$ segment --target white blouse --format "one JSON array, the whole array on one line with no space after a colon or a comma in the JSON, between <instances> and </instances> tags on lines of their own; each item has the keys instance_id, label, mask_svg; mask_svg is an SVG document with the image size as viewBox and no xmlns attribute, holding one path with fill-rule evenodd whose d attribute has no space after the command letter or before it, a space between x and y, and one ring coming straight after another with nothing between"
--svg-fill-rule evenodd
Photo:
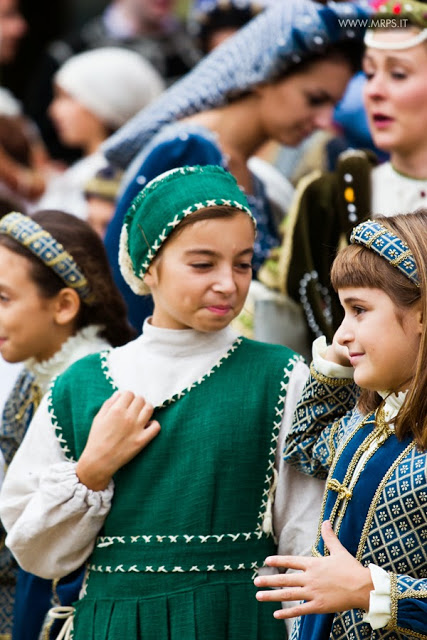
<instances>
[{"instance_id":1,"label":"white blouse","mask_svg":"<svg viewBox=\"0 0 427 640\"><path fill-rule=\"evenodd\" d=\"M379 214L389 216L401 213L413 212L420 208L427 206L427 180L410 178L399 173L393 168L390 162L386 162L372 169L371 175L372 195L372 215L374 216Z\"/></svg>"}]
</instances>

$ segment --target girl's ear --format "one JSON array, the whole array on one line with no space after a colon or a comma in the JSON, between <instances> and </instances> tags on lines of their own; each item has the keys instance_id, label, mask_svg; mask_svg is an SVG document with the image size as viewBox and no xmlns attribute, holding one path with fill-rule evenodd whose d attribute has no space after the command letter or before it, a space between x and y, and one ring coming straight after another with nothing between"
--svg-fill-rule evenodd
<instances>
[{"instance_id":1,"label":"girl's ear","mask_svg":"<svg viewBox=\"0 0 427 640\"><path fill-rule=\"evenodd\" d=\"M157 265L153 262L149 267L144 277L144 282L150 289L157 284L158 280Z\"/></svg>"},{"instance_id":2,"label":"girl's ear","mask_svg":"<svg viewBox=\"0 0 427 640\"><path fill-rule=\"evenodd\" d=\"M78 314L81 306L80 297L74 289L70 288L62 288L55 299L54 316L55 322L59 325L65 325L74 321Z\"/></svg>"},{"instance_id":3,"label":"girl's ear","mask_svg":"<svg viewBox=\"0 0 427 640\"><path fill-rule=\"evenodd\" d=\"M421 335L425 332L426 328L425 319L422 308L421 302L419 299L415 304L411 311L412 311L410 319L411 324L411 328L413 328L416 334Z\"/></svg>"}]
</instances>

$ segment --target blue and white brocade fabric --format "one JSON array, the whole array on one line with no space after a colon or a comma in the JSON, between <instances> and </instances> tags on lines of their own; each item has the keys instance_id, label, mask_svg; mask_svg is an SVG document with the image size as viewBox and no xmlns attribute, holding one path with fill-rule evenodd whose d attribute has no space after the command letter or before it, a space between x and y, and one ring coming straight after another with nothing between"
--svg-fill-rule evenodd
<instances>
[{"instance_id":1,"label":"blue and white brocade fabric","mask_svg":"<svg viewBox=\"0 0 427 640\"><path fill-rule=\"evenodd\" d=\"M383 438L375 414L367 418L361 415L354 405L357 389L351 380L328 378L313 370L296 411L284 454L286 460L307 474L320 476L329 475L320 521L330 519L342 544L364 565L374 564L389 572L391 577L391 617L387 626L374 630L363 618L363 610L353 610L335 614L308 616L298 619L294 626L291 640L341 640L370 638L377 640L403 640L427 638L427 454L418 450L411 438L397 439L392 428L388 428ZM319 533L314 552L323 556L325 550ZM362 460L361 467L355 472L357 460Z\"/></svg>"},{"instance_id":2,"label":"blue and white brocade fabric","mask_svg":"<svg viewBox=\"0 0 427 640\"><path fill-rule=\"evenodd\" d=\"M367 2L331 2L326 6L307 0L276 0L273 6L263 12L207 56L189 73L133 118L105 142L102 148L109 162L125 169L137 154L163 126L193 114L223 105L232 99L249 91L261 83L274 79L284 72L296 66L311 53L320 52L329 44L345 40L362 40L366 25L364 20L371 12Z\"/></svg>"}]
</instances>

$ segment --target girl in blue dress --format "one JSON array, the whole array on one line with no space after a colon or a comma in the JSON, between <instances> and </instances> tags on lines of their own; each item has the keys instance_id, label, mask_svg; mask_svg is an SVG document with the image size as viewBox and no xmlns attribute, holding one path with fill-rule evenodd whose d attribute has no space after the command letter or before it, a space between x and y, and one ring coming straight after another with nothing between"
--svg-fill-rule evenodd
<instances>
[{"instance_id":1,"label":"girl in blue dress","mask_svg":"<svg viewBox=\"0 0 427 640\"><path fill-rule=\"evenodd\" d=\"M427 360L426 317L427 211L421 210L415 213L365 221L353 230L350 246L339 253L333 265L331 277L346 315L329 348L322 337L314 342L311 374L297 408L285 448L285 460L314 477L327 477L319 529L310 560L297 557L273 557L266 560L270 566L297 569L298 573L256 578L257 587L280 587L273 591L260 591L257 596L260 601L305 601L274 613L277 618L299 617L293 628L293 638L316 640L347 638L403 639L427 637Z\"/></svg>"}]
</instances>

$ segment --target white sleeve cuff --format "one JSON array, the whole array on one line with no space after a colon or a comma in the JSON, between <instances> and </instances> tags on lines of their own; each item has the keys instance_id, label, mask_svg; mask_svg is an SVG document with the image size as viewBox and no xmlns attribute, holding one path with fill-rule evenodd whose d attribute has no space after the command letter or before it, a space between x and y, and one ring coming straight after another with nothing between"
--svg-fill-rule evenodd
<instances>
[{"instance_id":1,"label":"white sleeve cuff","mask_svg":"<svg viewBox=\"0 0 427 640\"><path fill-rule=\"evenodd\" d=\"M312 355L314 368L320 373L327 377L340 378L353 378L354 369L351 367L343 366L325 359L327 345L325 336L321 336L314 341L312 347Z\"/></svg>"},{"instance_id":2,"label":"white sleeve cuff","mask_svg":"<svg viewBox=\"0 0 427 640\"><path fill-rule=\"evenodd\" d=\"M389 574L386 571L374 564L369 564L372 581L374 585L374 590L370 592L370 598L369 611L363 615L363 620L371 625L373 630L379 629L385 627L389 622L391 618L391 583Z\"/></svg>"}]
</instances>

